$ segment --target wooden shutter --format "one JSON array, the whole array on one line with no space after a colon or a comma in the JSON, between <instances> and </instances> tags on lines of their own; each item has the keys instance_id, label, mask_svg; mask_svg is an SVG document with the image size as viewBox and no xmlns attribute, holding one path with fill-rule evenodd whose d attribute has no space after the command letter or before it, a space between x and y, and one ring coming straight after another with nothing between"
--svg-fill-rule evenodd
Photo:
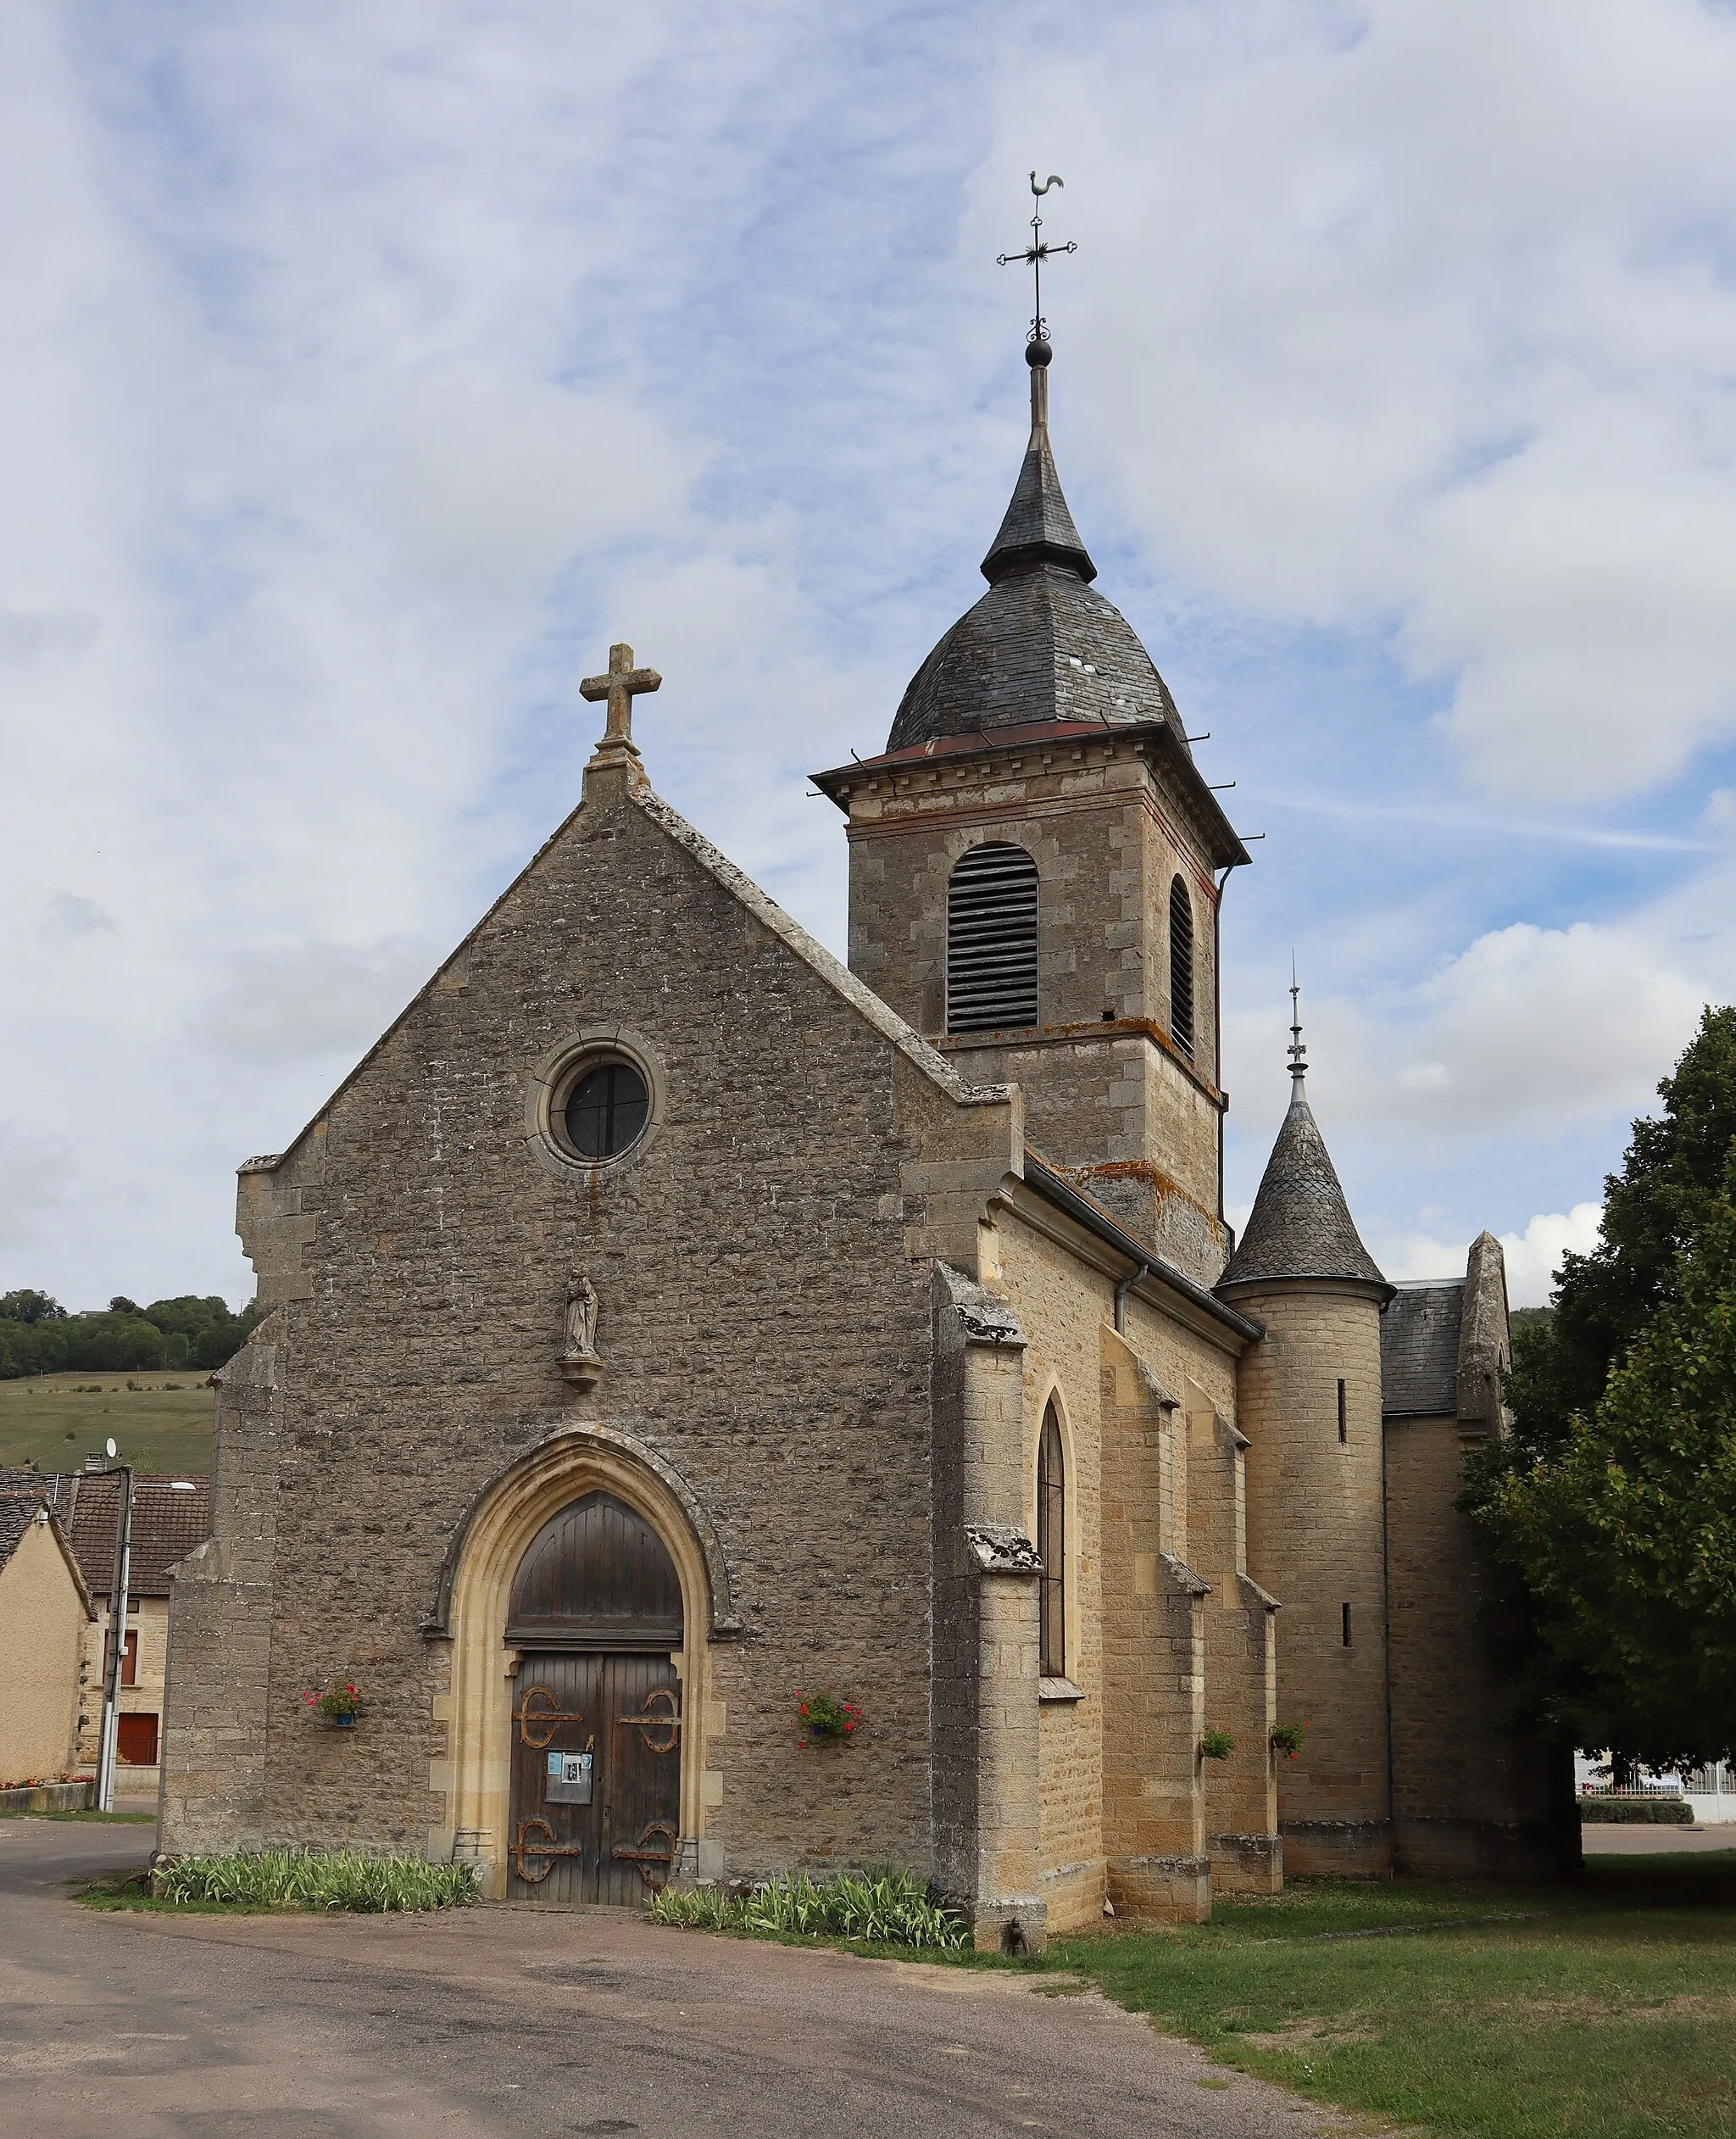
<instances>
[{"instance_id":1,"label":"wooden shutter","mask_svg":"<svg viewBox=\"0 0 1736 2139\"><path fill-rule=\"evenodd\" d=\"M1024 849L1010 844L991 843L970 849L955 866L949 885L947 911L947 1030L957 1033L1030 1027L1038 1023L1038 877L1035 863Z\"/></svg>"},{"instance_id":2,"label":"wooden shutter","mask_svg":"<svg viewBox=\"0 0 1736 2139\"><path fill-rule=\"evenodd\" d=\"M1171 1039L1191 1061L1194 1054L1194 934L1192 904L1183 878L1178 874L1172 880L1169 897L1171 1024Z\"/></svg>"}]
</instances>

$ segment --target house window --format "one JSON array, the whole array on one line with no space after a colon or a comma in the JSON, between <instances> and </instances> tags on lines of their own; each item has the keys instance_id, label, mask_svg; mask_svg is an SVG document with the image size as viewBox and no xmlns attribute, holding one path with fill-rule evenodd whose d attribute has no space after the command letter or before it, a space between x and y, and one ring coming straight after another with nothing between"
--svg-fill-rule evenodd
<instances>
[{"instance_id":1,"label":"house window","mask_svg":"<svg viewBox=\"0 0 1736 2139\"><path fill-rule=\"evenodd\" d=\"M1040 1673L1045 1678L1062 1679L1066 1675L1065 1615L1066 1605L1066 1479L1062 1437L1053 1401L1046 1407L1038 1451L1037 1529L1037 1546L1043 1568L1039 1590L1040 1630Z\"/></svg>"},{"instance_id":2,"label":"house window","mask_svg":"<svg viewBox=\"0 0 1736 2139\"><path fill-rule=\"evenodd\" d=\"M120 1683L122 1686L131 1687L137 1684L138 1629L133 1629L127 1630L122 1655ZM111 1635L105 1643L103 1673L105 1685L113 1658L113 1638Z\"/></svg>"},{"instance_id":3,"label":"house window","mask_svg":"<svg viewBox=\"0 0 1736 2139\"><path fill-rule=\"evenodd\" d=\"M122 1764L150 1767L158 1763L159 1716L153 1713L124 1713L116 1718L117 1730L116 1746L118 1761Z\"/></svg>"},{"instance_id":4,"label":"house window","mask_svg":"<svg viewBox=\"0 0 1736 2139\"><path fill-rule=\"evenodd\" d=\"M1194 933L1192 903L1183 879L1178 873L1172 880L1169 897L1171 1028L1172 1039L1191 1061L1195 1050L1194 1011Z\"/></svg>"},{"instance_id":5,"label":"house window","mask_svg":"<svg viewBox=\"0 0 1736 2139\"><path fill-rule=\"evenodd\" d=\"M1351 1605L1345 1601L1341 1607L1342 1620L1342 1646L1352 1646L1351 1615Z\"/></svg>"},{"instance_id":6,"label":"house window","mask_svg":"<svg viewBox=\"0 0 1736 2139\"><path fill-rule=\"evenodd\" d=\"M1003 842L975 846L960 859L949 880L947 900L946 1024L949 1033L1034 1026L1038 1021L1038 881L1035 862L1022 848Z\"/></svg>"},{"instance_id":7,"label":"house window","mask_svg":"<svg viewBox=\"0 0 1736 2139\"><path fill-rule=\"evenodd\" d=\"M1347 1399L1346 1381L1340 1378L1337 1383L1337 1413L1338 1440L1341 1445L1348 1445Z\"/></svg>"}]
</instances>

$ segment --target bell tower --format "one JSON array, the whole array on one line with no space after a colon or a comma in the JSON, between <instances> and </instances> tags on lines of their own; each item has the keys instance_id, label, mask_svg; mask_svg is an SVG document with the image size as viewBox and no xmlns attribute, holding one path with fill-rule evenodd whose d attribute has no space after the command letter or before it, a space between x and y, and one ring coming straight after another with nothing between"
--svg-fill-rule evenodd
<instances>
[{"instance_id":1,"label":"bell tower","mask_svg":"<svg viewBox=\"0 0 1736 2139\"><path fill-rule=\"evenodd\" d=\"M1249 858L1198 769L1171 694L1132 628L1092 584L1097 575L1062 494L1049 443L1047 399L1053 348L1039 320L1025 350L1031 393L1031 434L1008 509L981 568L989 588L935 646L905 690L882 754L813 777L849 819L851 969L976 1082L1021 1086L1030 1147L1166 1260L1207 1286L1222 1273L1229 1242L1221 1212L1221 1090L1218 1039L1217 914L1223 874Z\"/></svg>"}]
</instances>

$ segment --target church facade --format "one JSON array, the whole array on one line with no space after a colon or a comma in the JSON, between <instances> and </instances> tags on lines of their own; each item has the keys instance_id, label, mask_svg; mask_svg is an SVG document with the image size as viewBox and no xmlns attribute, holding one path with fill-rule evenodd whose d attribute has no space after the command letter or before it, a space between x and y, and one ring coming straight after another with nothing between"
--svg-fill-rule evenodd
<instances>
[{"instance_id":1,"label":"church facade","mask_svg":"<svg viewBox=\"0 0 1736 2139\"><path fill-rule=\"evenodd\" d=\"M1032 437L976 604L917 671L880 754L815 777L847 821L850 961L841 966L654 793L632 735L632 698L658 683L622 647L585 690L609 708L578 807L290 1147L241 1169L238 1229L258 1273L261 1319L218 1390L212 1534L175 1577L164 1752L163 1847L176 1852L292 1841L470 1858L495 1896L627 1901L662 1883L888 1863L929 1874L993 1947L1119 1914L1200 1918L1216 1891L1274 1891L1290 1871L1542 1871L1578 1849L1566 1759L1505 1733L1478 1629L1477 1557L1454 1500L1463 1446L1500 1429L1507 1316L1498 1245L1485 1234L1462 1281L1413 1294L1388 1286L1360 1240L1297 1073L1292 1105L1241 1241L1223 1219L1217 908L1224 877L1249 857L1197 768L1171 695L1132 629L1102 595L1056 479L1047 424L1048 342L1031 343ZM355 1685L358 1719L321 1717L309 1695Z\"/></svg>"}]
</instances>

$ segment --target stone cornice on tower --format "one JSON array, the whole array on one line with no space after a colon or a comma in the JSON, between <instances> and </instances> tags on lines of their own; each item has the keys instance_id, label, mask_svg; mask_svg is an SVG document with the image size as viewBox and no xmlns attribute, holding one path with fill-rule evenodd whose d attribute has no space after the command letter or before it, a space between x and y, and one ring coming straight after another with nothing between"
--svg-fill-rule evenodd
<instances>
[{"instance_id":1,"label":"stone cornice on tower","mask_svg":"<svg viewBox=\"0 0 1736 2139\"><path fill-rule=\"evenodd\" d=\"M1177 724L1161 721L1110 724L1099 720L1054 720L1021 722L921 742L810 775L814 785L850 818L852 832L870 822L954 806L953 799L979 783L1001 788L1015 782L1020 793L1006 795L1005 808L1024 811L1034 799L1077 805L1082 773L1097 779L1122 761L1144 767L1155 796L1166 788L1205 856L1217 869L1246 865L1251 857L1187 750Z\"/></svg>"}]
</instances>

